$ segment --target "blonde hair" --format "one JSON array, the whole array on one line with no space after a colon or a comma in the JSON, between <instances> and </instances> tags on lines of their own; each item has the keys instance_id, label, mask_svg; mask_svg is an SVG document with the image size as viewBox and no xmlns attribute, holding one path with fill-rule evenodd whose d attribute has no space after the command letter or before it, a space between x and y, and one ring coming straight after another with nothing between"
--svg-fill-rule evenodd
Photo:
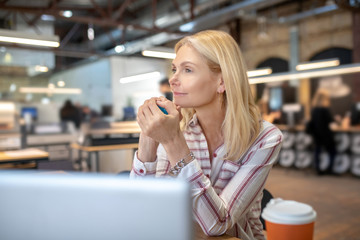
<instances>
[{"instance_id":1,"label":"blonde hair","mask_svg":"<svg viewBox=\"0 0 360 240\"><path fill-rule=\"evenodd\" d=\"M324 89L318 89L313 99L312 104L313 107L328 107L330 104L330 95L328 91Z\"/></svg>"},{"instance_id":2,"label":"blonde hair","mask_svg":"<svg viewBox=\"0 0 360 240\"><path fill-rule=\"evenodd\" d=\"M225 86L226 91L223 95L223 104L226 110L225 117L222 128L227 155L227 160L238 160L245 152L254 141L258 135L262 126L260 113L254 101L251 91L247 75L247 70L239 47L233 38L225 32L212 30L206 30L184 38L177 43L175 47L175 53L183 46L186 45L190 46L206 59L208 65L212 72L217 73L221 72ZM183 118L181 122L181 128L184 129L192 118L195 111L193 108L182 109Z\"/></svg>"}]
</instances>

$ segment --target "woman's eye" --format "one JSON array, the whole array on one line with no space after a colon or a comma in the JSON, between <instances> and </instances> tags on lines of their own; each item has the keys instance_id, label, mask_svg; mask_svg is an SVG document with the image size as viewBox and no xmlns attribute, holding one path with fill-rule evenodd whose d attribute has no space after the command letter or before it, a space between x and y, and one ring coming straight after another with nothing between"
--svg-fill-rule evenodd
<instances>
[{"instance_id":1,"label":"woman's eye","mask_svg":"<svg viewBox=\"0 0 360 240\"><path fill-rule=\"evenodd\" d=\"M188 68L187 69L186 67L185 72L189 73L193 71L192 70Z\"/></svg>"},{"instance_id":2,"label":"woman's eye","mask_svg":"<svg viewBox=\"0 0 360 240\"><path fill-rule=\"evenodd\" d=\"M171 71L173 72L171 73L175 73L176 71L176 69L174 67Z\"/></svg>"}]
</instances>

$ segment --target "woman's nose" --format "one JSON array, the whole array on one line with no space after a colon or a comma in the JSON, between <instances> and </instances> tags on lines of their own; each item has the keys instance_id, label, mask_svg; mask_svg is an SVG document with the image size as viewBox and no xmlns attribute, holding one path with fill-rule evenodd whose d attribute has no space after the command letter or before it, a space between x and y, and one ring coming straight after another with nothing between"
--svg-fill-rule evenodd
<instances>
[{"instance_id":1,"label":"woman's nose","mask_svg":"<svg viewBox=\"0 0 360 240\"><path fill-rule=\"evenodd\" d=\"M173 75L169 80L170 85L174 85L178 83L178 77L176 73L173 74Z\"/></svg>"}]
</instances>

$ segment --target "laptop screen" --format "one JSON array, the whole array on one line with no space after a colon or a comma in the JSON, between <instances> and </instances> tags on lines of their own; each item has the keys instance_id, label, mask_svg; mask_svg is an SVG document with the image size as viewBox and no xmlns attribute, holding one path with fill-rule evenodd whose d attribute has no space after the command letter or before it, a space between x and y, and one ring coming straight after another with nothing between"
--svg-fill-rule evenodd
<instances>
[{"instance_id":1,"label":"laptop screen","mask_svg":"<svg viewBox=\"0 0 360 240\"><path fill-rule=\"evenodd\" d=\"M57 174L13 170L0 172L0 239L12 240L25 239L31 240L84 239L91 240L108 239L147 239L166 239L184 240L192 239L192 221L189 186L185 183L173 180L145 179L137 180L111 175L85 173Z\"/></svg>"}]
</instances>

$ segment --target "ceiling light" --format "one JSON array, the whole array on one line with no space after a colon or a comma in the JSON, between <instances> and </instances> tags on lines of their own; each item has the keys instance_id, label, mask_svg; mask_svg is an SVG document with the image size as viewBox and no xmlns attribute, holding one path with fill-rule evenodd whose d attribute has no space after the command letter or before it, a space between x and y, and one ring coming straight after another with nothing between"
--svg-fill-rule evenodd
<instances>
[{"instance_id":1,"label":"ceiling light","mask_svg":"<svg viewBox=\"0 0 360 240\"><path fill-rule=\"evenodd\" d=\"M28 93L47 94L81 94L82 92L82 90L78 88L47 88L23 87L19 89L21 93Z\"/></svg>"},{"instance_id":2,"label":"ceiling light","mask_svg":"<svg viewBox=\"0 0 360 240\"><path fill-rule=\"evenodd\" d=\"M73 11L67 10L63 11L60 11L60 15L64 16L64 17L68 18L72 17L73 13L71 12Z\"/></svg>"},{"instance_id":3,"label":"ceiling light","mask_svg":"<svg viewBox=\"0 0 360 240\"><path fill-rule=\"evenodd\" d=\"M6 54L5 52L4 61L6 63L11 63L12 61L12 57L11 53L7 52Z\"/></svg>"},{"instance_id":4,"label":"ceiling light","mask_svg":"<svg viewBox=\"0 0 360 240\"><path fill-rule=\"evenodd\" d=\"M1 29L0 32L0 42L12 43L19 44L31 45L49 47L58 47L60 46L59 41L59 37L54 35L40 35L22 32L7 30Z\"/></svg>"},{"instance_id":5,"label":"ceiling light","mask_svg":"<svg viewBox=\"0 0 360 240\"><path fill-rule=\"evenodd\" d=\"M341 62L337 59L328 59L326 60L316 61L305 63L298 64L296 67L296 70L299 71L314 69L321 68L331 67L338 66L340 63Z\"/></svg>"},{"instance_id":6,"label":"ceiling light","mask_svg":"<svg viewBox=\"0 0 360 240\"><path fill-rule=\"evenodd\" d=\"M12 83L10 86L10 89L9 87L10 92L15 92L17 87L16 84Z\"/></svg>"},{"instance_id":7,"label":"ceiling light","mask_svg":"<svg viewBox=\"0 0 360 240\"><path fill-rule=\"evenodd\" d=\"M270 68L262 68L264 69L259 69L248 71L247 72L247 76L250 77L254 77L259 76L268 75L272 73L272 69Z\"/></svg>"},{"instance_id":8,"label":"ceiling light","mask_svg":"<svg viewBox=\"0 0 360 240\"><path fill-rule=\"evenodd\" d=\"M38 65L35 66L35 71L38 72L48 72L49 69L47 68L49 67Z\"/></svg>"},{"instance_id":9,"label":"ceiling light","mask_svg":"<svg viewBox=\"0 0 360 240\"><path fill-rule=\"evenodd\" d=\"M176 56L177 55L173 52L158 51L154 50L146 50L142 51L142 53L143 56L152 57L163 58L170 59L174 59Z\"/></svg>"},{"instance_id":10,"label":"ceiling light","mask_svg":"<svg viewBox=\"0 0 360 240\"><path fill-rule=\"evenodd\" d=\"M195 25L195 24L194 22L191 22L184 24L179 27L180 31L187 32L188 32L192 31Z\"/></svg>"},{"instance_id":11,"label":"ceiling light","mask_svg":"<svg viewBox=\"0 0 360 240\"><path fill-rule=\"evenodd\" d=\"M41 99L41 103L44 104L49 104L50 103L50 99L46 97L45 97Z\"/></svg>"},{"instance_id":12,"label":"ceiling light","mask_svg":"<svg viewBox=\"0 0 360 240\"><path fill-rule=\"evenodd\" d=\"M64 87L65 86L65 82L61 80L57 82L58 87Z\"/></svg>"},{"instance_id":13,"label":"ceiling light","mask_svg":"<svg viewBox=\"0 0 360 240\"><path fill-rule=\"evenodd\" d=\"M325 69L312 70L308 71L300 72L292 72L273 74L268 76L262 77L249 78L249 80L250 84L254 84L272 82L285 81L287 80L302 79L320 77L336 75L348 74L358 72L360 72L360 63L356 63L358 64L350 64L342 65Z\"/></svg>"},{"instance_id":14,"label":"ceiling light","mask_svg":"<svg viewBox=\"0 0 360 240\"><path fill-rule=\"evenodd\" d=\"M95 36L94 29L92 24L89 24L87 32L88 39L91 41L94 40Z\"/></svg>"},{"instance_id":15,"label":"ceiling light","mask_svg":"<svg viewBox=\"0 0 360 240\"><path fill-rule=\"evenodd\" d=\"M41 20L46 21L55 21L55 17L51 15L48 15L45 14L41 15Z\"/></svg>"},{"instance_id":16,"label":"ceiling light","mask_svg":"<svg viewBox=\"0 0 360 240\"><path fill-rule=\"evenodd\" d=\"M6 111L6 112L10 111L11 112L15 111L15 104L11 102L0 102L0 111L2 112Z\"/></svg>"},{"instance_id":17,"label":"ceiling light","mask_svg":"<svg viewBox=\"0 0 360 240\"><path fill-rule=\"evenodd\" d=\"M27 93L25 97L25 99L27 102L31 101L33 97L32 93Z\"/></svg>"},{"instance_id":18,"label":"ceiling light","mask_svg":"<svg viewBox=\"0 0 360 240\"><path fill-rule=\"evenodd\" d=\"M125 50L125 46L123 45L118 45L115 47L115 51L118 53L120 53L124 51Z\"/></svg>"},{"instance_id":19,"label":"ceiling light","mask_svg":"<svg viewBox=\"0 0 360 240\"><path fill-rule=\"evenodd\" d=\"M125 84L123 83L128 83L133 82L145 80L156 79L160 77L160 72L156 71L155 72L151 72L137 75L126 77L120 78L120 83Z\"/></svg>"}]
</instances>

